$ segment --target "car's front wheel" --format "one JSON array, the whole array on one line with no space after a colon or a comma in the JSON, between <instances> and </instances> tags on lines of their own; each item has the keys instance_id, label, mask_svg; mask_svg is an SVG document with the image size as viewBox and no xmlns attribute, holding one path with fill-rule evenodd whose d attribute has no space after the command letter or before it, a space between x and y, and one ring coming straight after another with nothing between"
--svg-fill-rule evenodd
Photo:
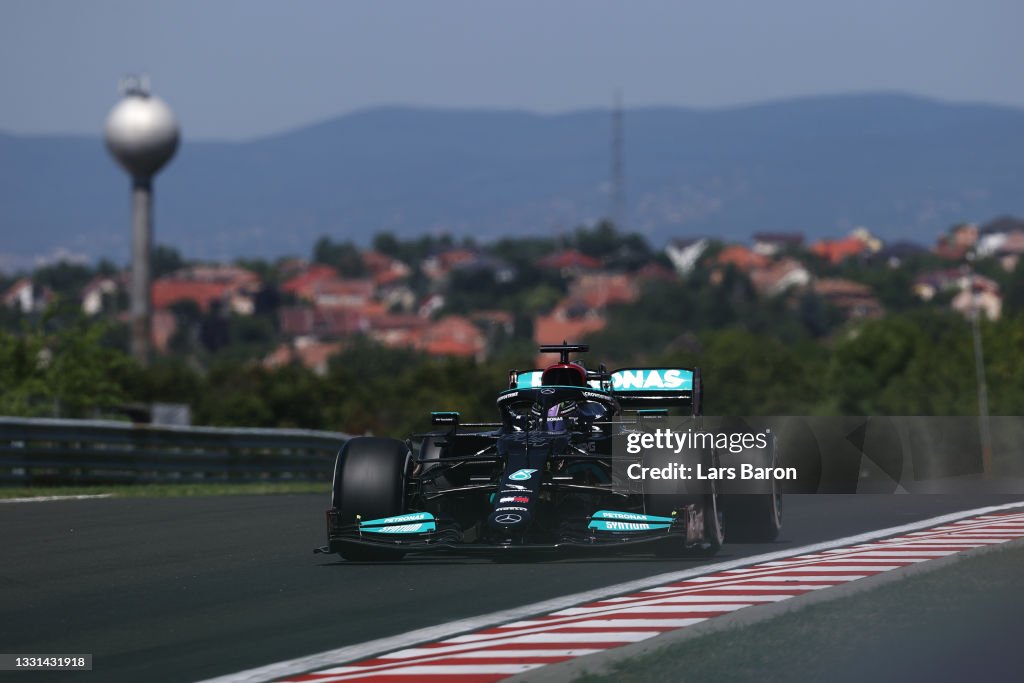
<instances>
[{"instance_id":1,"label":"car's front wheel","mask_svg":"<svg viewBox=\"0 0 1024 683\"><path fill-rule=\"evenodd\" d=\"M335 466L332 502L342 522L347 523L399 515L405 512L405 483L411 456L406 443L394 439L374 437L356 437L349 440L338 454ZM341 541L338 545L338 554L350 561L399 560L404 554L401 550L370 547Z\"/></svg>"}]
</instances>

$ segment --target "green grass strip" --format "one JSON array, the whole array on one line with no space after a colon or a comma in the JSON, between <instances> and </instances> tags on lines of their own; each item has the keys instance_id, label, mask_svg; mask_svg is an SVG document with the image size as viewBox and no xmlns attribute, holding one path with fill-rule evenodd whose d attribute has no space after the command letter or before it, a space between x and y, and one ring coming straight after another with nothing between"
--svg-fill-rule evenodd
<instances>
[{"instance_id":1,"label":"green grass strip","mask_svg":"<svg viewBox=\"0 0 1024 683\"><path fill-rule=\"evenodd\" d=\"M201 483L71 486L0 488L0 499L60 496L89 495L107 494L116 497L161 497L294 494L315 493L329 495L331 483L315 482L252 482L250 483Z\"/></svg>"}]
</instances>

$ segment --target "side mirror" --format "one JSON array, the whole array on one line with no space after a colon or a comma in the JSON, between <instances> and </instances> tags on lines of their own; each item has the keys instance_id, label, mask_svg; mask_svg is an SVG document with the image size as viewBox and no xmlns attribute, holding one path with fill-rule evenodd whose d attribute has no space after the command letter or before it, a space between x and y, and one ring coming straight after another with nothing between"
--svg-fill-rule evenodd
<instances>
[{"instance_id":1,"label":"side mirror","mask_svg":"<svg viewBox=\"0 0 1024 683\"><path fill-rule=\"evenodd\" d=\"M450 428L450 432L453 433L456 431L460 421L460 416L459 412L431 412L431 419L432 425L439 426L446 426Z\"/></svg>"}]
</instances>

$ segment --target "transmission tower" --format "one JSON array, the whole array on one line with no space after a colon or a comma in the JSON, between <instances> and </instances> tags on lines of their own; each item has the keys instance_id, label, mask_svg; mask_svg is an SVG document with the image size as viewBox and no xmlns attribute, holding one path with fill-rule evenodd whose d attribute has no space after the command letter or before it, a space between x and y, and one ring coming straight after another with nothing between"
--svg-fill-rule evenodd
<instances>
[{"instance_id":1,"label":"transmission tower","mask_svg":"<svg viewBox=\"0 0 1024 683\"><path fill-rule=\"evenodd\" d=\"M614 104L612 112L611 167L611 183L609 216L618 230L625 230L626 211L625 196L624 163L624 142L622 96L621 89L616 89L614 97Z\"/></svg>"}]
</instances>

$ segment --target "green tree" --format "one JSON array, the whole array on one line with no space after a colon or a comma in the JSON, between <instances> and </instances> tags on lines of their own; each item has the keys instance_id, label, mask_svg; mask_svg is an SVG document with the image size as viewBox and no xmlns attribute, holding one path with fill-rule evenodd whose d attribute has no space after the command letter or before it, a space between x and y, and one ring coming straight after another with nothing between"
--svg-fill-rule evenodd
<instances>
[{"instance_id":1,"label":"green tree","mask_svg":"<svg viewBox=\"0 0 1024 683\"><path fill-rule=\"evenodd\" d=\"M48 287L60 297L69 301L79 301L82 290L94 276L94 270L84 265L62 261L55 264L37 269L33 275L33 280L36 285L42 287Z\"/></svg>"},{"instance_id":2,"label":"green tree","mask_svg":"<svg viewBox=\"0 0 1024 683\"><path fill-rule=\"evenodd\" d=\"M701 350L675 354L655 359L657 365L697 366L701 368L705 388L704 399L704 414L717 416L812 414L823 412L825 395L819 379L827 363L827 354L820 346L808 341L795 346L736 327L704 334Z\"/></svg>"},{"instance_id":3,"label":"green tree","mask_svg":"<svg viewBox=\"0 0 1024 683\"><path fill-rule=\"evenodd\" d=\"M52 315L44 315L35 325L18 334L0 331L0 414L28 416L86 417L120 403L126 398L123 383L132 361L124 354L101 343L107 329L101 324L89 324L80 317L72 324L58 331L47 330Z\"/></svg>"},{"instance_id":4,"label":"green tree","mask_svg":"<svg viewBox=\"0 0 1024 683\"><path fill-rule=\"evenodd\" d=\"M159 278L185 267L187 264L177 249L164 245L156 245L153 250L151 256L151 264L152 276L154 279Z\"/></svg>"},{"instance_id":5,"label":"green tree","mask_svg":"<svg viewBox=\"0 0 1024 683\"><path fill-rule=\"evenodd\" d=\"M577 228L571 239L572 244L581 252L604 261L608 266L633 270L652 260L653 253L645 238L637 233L626 234L619 232L615 225L608 221L602 221L590 228L584 227Z\"/></svg>"},{"instance_id":6,"label":"green tree","mask_svg":"<svg viewBox=\"0 0 1024 683\"><path fill-rule=\"evenodd\" d=\"M927 310L898 317L893 316L869 322L850 331L836 346L828 373L828 385L840 413L854 415L976 415L977 407L973 352L969 325L956 313Z\"/></svg>"},{"instance_id":7,"label":"green tree","mask_svg":"<svg viewBox=\"0 0 1024 683\"><path fill-rule=\"evenodd\" d=\"M313 261L333 267L346 277L359 277L366 274L366 269L361 253L356 245L352 241L335 242L326 236L322 236L315 244L313 252Z\"/></svg>"}]
</instances>

